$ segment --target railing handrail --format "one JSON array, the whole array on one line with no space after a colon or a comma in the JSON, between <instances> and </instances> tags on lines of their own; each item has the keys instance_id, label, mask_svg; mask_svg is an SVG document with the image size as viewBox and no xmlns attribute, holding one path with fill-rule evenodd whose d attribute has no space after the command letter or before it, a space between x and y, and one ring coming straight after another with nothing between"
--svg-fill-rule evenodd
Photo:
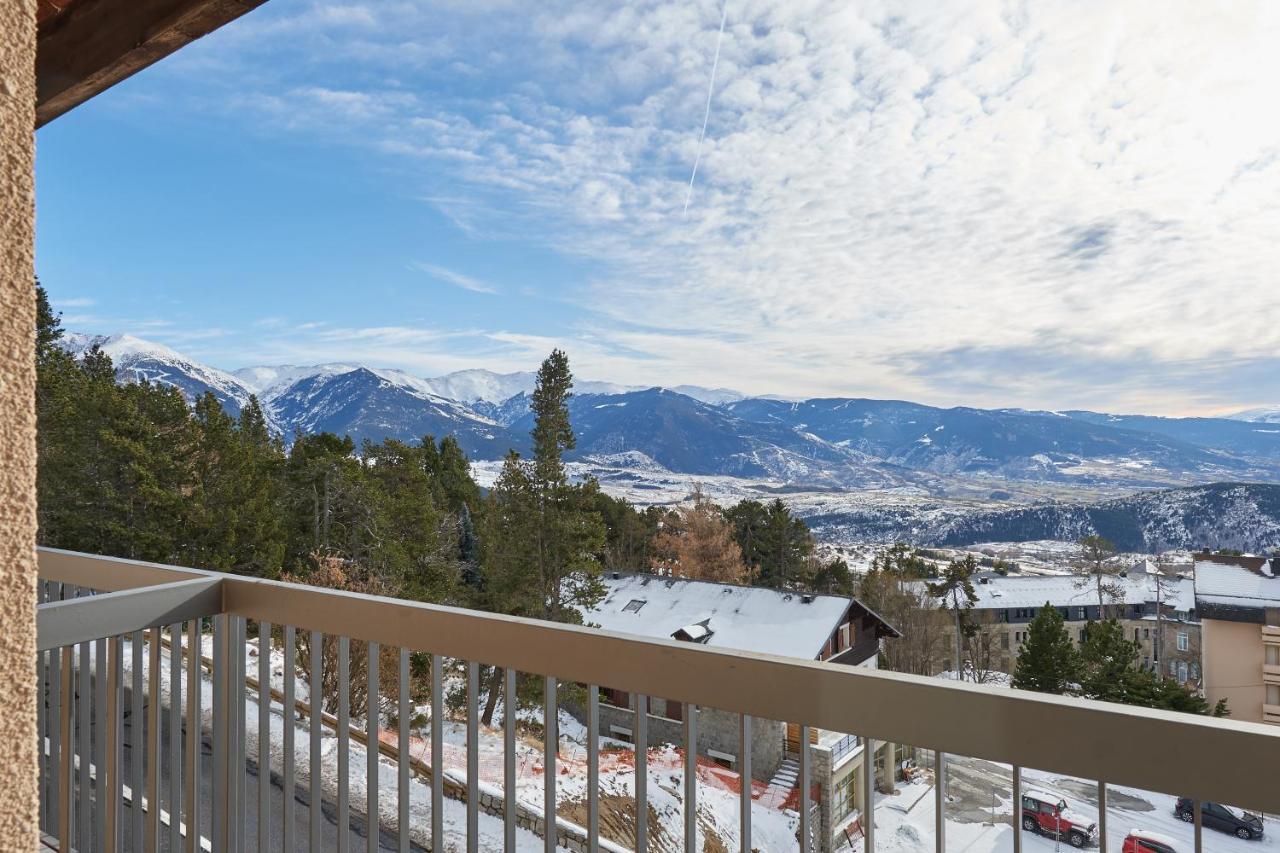
<instances>
[{"instance_id":1,"label":"railing handrail","mask_svg":"<svg viewBox=\"0 0 1280 853\"><path fill-rule=\"evenodd\" d=\"M1269 725L1170 712L812 661L728 650L404 600L44 548L38 553L41 578L103 590L118 590L200 577L221 578L222 610L232 615L549 676L782 721L1122 785L1229 803L1270 813L1280 812L1280 786L1267 782L1265 768L1280 767L1280 729Z\"/></svg>"}]
</instances>

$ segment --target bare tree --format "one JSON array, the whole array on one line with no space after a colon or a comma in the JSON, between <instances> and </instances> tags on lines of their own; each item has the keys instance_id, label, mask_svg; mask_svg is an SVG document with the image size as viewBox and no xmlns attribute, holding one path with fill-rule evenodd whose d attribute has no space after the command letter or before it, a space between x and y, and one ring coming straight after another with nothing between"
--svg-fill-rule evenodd
<instances>
[{"instance_id":1,"label":"bare tree","mask_svg":"<svg viewBox=\"0 0 1280 853\"><path fill-rule=\"evenodd\" d=\"M1116 549L1113 543L1101 536L1094 534L1080 540L1081 554L1080 562L1073 569L1079 577L1076 583L1077 588L1084 589L1091 586L1095 588L1098 599L1099 615L1104 619L1110 615L1108 604L1108 600L1113 603L1123 599L1124 593L1123 587L1116 578L1122 570L1121 566L1115 562Z\"/></svg>"},{"instance_id":2,"label":"bare tree","mask_svg":"<svg viewBox=\"0 0 1280 853\"><path fill-rule=\"evenodd\" d=\"M980 684L996 681L1001 672L998 666L999 650L999 632L988 625L982 625L975 628L965 639L967 679Z\"/></svg>"}]
</instances>

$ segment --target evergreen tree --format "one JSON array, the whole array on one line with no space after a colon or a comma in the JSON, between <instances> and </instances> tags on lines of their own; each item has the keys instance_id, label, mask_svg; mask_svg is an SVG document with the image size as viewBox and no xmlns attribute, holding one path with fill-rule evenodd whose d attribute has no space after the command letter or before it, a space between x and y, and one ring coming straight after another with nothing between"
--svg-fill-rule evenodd
<instances>
[{"instance_id":1,"label":"evergreen tree","mask_svg":"<svg viewBox=\"0 0 1280 853\"><path fill-rule=\"evenodd\" d=\"M531 399L533 456L529 477L536 500L537 516L534 544L542 598L542 618L558 621L581 622L581 608L592 606L605 595L600 579L601 568L595 555L604 547L605 531L599 515L590 509L590 500L585 489L568 483L563 455L575 447L575 437L571 426L568 405L574 385L567 357L561 350L553 350L538 371Z\"/></svg>"},{"instance_id":2,"label":"evergreen tree","mask_svg":"<svg viewBox=\"0 0 1280 853\"><path fill-rule=\"evenodd\" d=\"M792 515L789 509L782 500L776 499L765 507L763 525L755 536L760 557L759 570L759 581L761 585L777 589L803 587L807 578L808 561L813 552L814 546L812 535L803 520Z\"/></svg>"},{"instance_id":3,"label":"evergreen tree","mask_svg":"<svg viewBox=\"0 0 1280 853\"><path fill-rule=\"evenodd\" d=\"M973 585L973 578L977 571L977 564L971 553L962 560L952 560L936 581L925 584L929 594L943 602L944 607L952 612L955 628L955 670L957 678L963 678L963 640L972 633L975 627L971 618L972 610L978 599Z\"/></svg>"},{"instance_id":4,"label":"evergreen tree","mask_svg":"<svg viewBox=\"0 0 1280 853\"><path fill-rule=\"evenodd\" d=\"M1136 692L1147 688L1135 678L1139 648L1138 644L1125 638L1123 628L1115 619L1098 622L1090 621L1085 628L1085 638L1079 649L1079 681L1081 693L1088 697L1104 701L1130 703L1137 697Z\"/></svg>"},{"instance_id":5,"label":"evergreen tree","mask_svg":"<svg viewBox=\"0 0 1280 853\"><path fill-rule=\"evenodd\" d=\"M1072 644L1060 612L1047 602L1029 625L1027 639L1019 653L1011 685L1016 688L1060 695L1072 687L1078 679L1079 665L1077 652Z\"/></svg>"}]
</instances>

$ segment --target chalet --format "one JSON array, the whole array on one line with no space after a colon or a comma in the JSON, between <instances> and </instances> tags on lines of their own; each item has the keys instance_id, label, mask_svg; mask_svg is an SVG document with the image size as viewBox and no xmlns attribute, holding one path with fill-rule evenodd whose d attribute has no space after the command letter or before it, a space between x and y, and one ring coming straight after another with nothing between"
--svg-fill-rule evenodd
<instances>
[{"instance_id":1,"label":"chalet","mask_svg":"<svg viewBox=\"0 0 1280 853\"><path fill-rule=\"evenodd\" d=\"M605 575L606 597L584 616L587 622L610 632L691 643L758 654L822 661L834 665L876 668L882 638L901 636L897 629L853 597L804 593L643 574L614 572ZM851 734L810 729L811 781L819 792L816 805L818 831L829 841L856 816L863 754L862 742ZM799 726L754 718L751 723L751 777L771 782L771 787L794 787L800 740ZM698 714L697 750L700 756L736 770L742 741L739 715L700 706ZM633 743L636 698L625 690L600 687L599 722L601 735ZM667 697L647 697L647 743L683 744L684 703ZM889 785L898 763L900 747L882 742L876 749L876 776Z\"/></svg>"}]
</instances>

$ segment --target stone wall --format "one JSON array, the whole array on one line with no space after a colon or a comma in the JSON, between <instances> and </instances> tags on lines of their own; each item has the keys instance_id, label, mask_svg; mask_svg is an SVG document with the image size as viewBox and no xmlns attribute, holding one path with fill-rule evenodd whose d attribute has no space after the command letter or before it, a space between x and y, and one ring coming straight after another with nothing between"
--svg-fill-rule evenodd
<instances>
[{"instance_id":1,"label":"stone wall","mask_svg":"<svg viewBox=\"0 0 1280 853\"><path fill-rule=\"evenodd\" d=\"M697 754L710 758L709 750L737 757L740 751L739 714L712 709L701 709L697 721ZM782 724L774 721L752 719L752 777L767 782L776 771L781 762L784 745L784 729ZM651 713L648 718L648 742L651 746L665 743L684 746L684 723ZM610 737L613 725L634 733L634 711L601 702L599 706L601 736ZM575 705L567 705L566 709L580 721L585 721L584 709ZM658 710L665 710L665 704L654 706ZM663 703L659 698L655 703Z\"/></svg>"},{"instance_id":2,"label":"stone wall","mask_svg":"<svg viewBox=\"0 0 1280 853\"><path fill-rule=\"evenodd\" d=\"M6 771L0 790L0 850L30 852L39 844L36 738L37 684L35 630L36 575L35 548L36 533L34 368L34 139L36 0L0 0L0 627L0 735L0 764Z\"/></svg>"}]
</instances>

